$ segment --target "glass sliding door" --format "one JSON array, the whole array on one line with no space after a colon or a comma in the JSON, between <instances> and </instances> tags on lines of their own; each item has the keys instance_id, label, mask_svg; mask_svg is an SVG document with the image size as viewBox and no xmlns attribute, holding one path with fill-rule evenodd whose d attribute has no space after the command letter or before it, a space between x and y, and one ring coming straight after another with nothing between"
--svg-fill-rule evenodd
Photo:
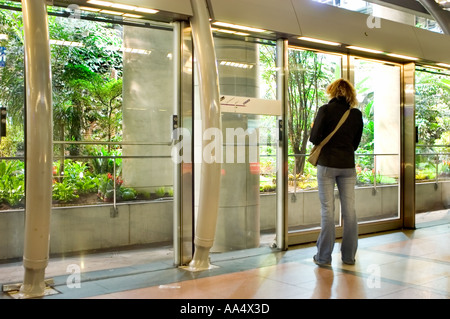
<instances>
[{"instance_id":1,"label":"glass sliding door","mask_svg":"<svg viewBox=\"0 0 450 319\"><path fill-rule=\"evenodd\" d=\"M289 243L294 244L316 240L320 227L320 203L317 191L316 169L305 160L312 146L307 140L309 136L309 130L317 108L329 101L325 93L326 86L334 80L347 74L357 91L360 111L363 113L364 129L360 145L356 152L356 171L357 175L356 196L356 209L360 233L372 232L379 228L392 227L392 220L397 225L400 219L400 198L399 198L401 131L401 66L362 58L350 57L348 67L343 63L348 60L339 55L320 53L292 48L290 52L289 115L289 145L290 149L289 168L289 194L288 198L289 234ZM335 223L337 227L337 237L342 235L342 221L339 212L340 207L338 197L336 197Z\"/></svg>"},{"instance_id":2,"label":"glass sliding door","mask_svg":"<svg viewBox=\"0 0 450 319\"><path fill-rule=\"evenodd\" d=\"M172 58L174 47L172 25L152 23L152 27L145 26L143 22L102 19L94 14L81 11L79 20L50 15L49 22L52 55L54 128L54 208L52 214L50 254L64 254L68 252L84 255L86 251L120 251L124 249L146 249L144 259L137 256L128 259L127 264L134 265L148 261L166 259L172 262L173 252L173 200L174 162L171 158L172 141L171 116L174 111L174 63ZM156 252L147 247L163 249L166 253ZM52 11L56 13L66 9L54 7ZM107 267L116 267L113 262Z\"/></svg>"},{"instance_id":3,"label":"glass sliding door","mask_svg":"<svg viewBox=\"0 0 450 319\"><path fill-rule=\"evenodd\" d=\"M399 65L389 64L376 61L354 58L352 62L354 73L354 82L360 104L360 109L363 113L364 129L360 146L357 151L356 162L357 180L356 207L358 219L360 223L372 222L387 219L398 219L400 215L399 197L401 128L400 108L401 102L401 69Z\"/></svg>"},{"instance_id":4,"label":"glass sliding door","mask_svg":"<svg viewBox=\"0 0 450 319\"><path fill-rule=\"evenodd\" d=\"M450 204L450 94L449 86L450 80L450 70L417 66L415 74L415 121L417 130L415 188L416 195L415 200L416 213L434 213L429 216L422 214L415 219L419 221L430 220L448 219L447 209Z\"/></svg>"},{"instance_id":5,"label":"glass sliding door","mask_svg":"<svg viewBox=\"0 0 450 319\"><path fill-rule=\"evenodd\" d=\"M72 255L70 263L79 265L82 271L109 269L160 261L156 267L173 267L174 217L174 180L175 162L171 155L173 143L172 119L175 109L175 102L174 56L178 56L172 24L153 21L149 23L142 18L124 19L79 9L76 18L67 18L67 7L47 6L52 68L54 164L53 171L53 202L50 232L50 257ZM24 198L24 137L23 56L20 3L7 1L12 10L0 9L2 45L7 58L0 70L3 88L0 98L2 106L8 107L8 137L2 137L1 158L14 174L16 190L12 190L17 202L10 206L2 205L1 210L7 212L0 221L1 239L5 244L0 246L0 260L21 258L23 254L23 240L16 240L12 246L7 238L23 238ZM51 275L67 274L66 264L54 270ZM108 262L87 262L95 256ZM187 87L185 96L192 100L191 90ZM186 70L192 59L187 58ZM9 147L7 151L4 146L7 141ZM131 254L131 249L136 250L136 254Z\"/></svg>"},{"instance_id":6,"label":"glass sliding door","mask_svg":"<svg viewBox=\"0 0 450 319\"><path fill-rule=\"evenodd\" d=\"M276 100L276 47L274 42L270 41L261 42L256 39L249 40L242 36L225 36L217 29L214 34L214 41L218 66L222 129L215 137L221 141L221 157L215 159L221 161L221 183L218 215L214 243L211 252L217 253L270 246L275 240L276 214L276 198L277 194L276 179L278 131L276 118L281 113L281 102ZM202 138L209 138L201 135L201 117L198 99L195 98L194 116L195 120L194 126L195 193L195 207L197 211L200 192L200 177L202 152L201 145ZM196 86L195 92L201 89Z\"/></svg>"},{"instance_id":7,"label":"glass sliding door","mask_svg":"<svg viewBox=\"0 0 450 319\"><path fill-rule=\"evenodd\" d=\"M316 232L320 226L320 205L317 187L316 168L306 161L307 155L312 147L309 138L313 121L319 107L328 102L328 98L325 92L328 85L335 80L342 77L343 67L343 60L341 55L322 53L294 47L289 47L289 75L288 98L288 122L286 126L288 138L288 198L287 202L288 212L288 222L289 244L313 240L308 231ZM336 219L336 225L340 221Z\"/></svg>"}]
</instances>

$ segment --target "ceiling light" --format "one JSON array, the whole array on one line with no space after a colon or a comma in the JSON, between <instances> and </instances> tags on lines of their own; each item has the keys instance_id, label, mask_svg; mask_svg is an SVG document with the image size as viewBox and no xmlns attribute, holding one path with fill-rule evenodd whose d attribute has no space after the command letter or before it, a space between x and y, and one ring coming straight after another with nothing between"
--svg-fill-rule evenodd
<instances>
[{"instance_id":1,"label":"ceiling light","mask_svg":"<svg viewBox=\"0 0 450 319\"><path fill-rule=\"evenodd\" d=\"M137 8L133 10L135 11L145 13L154 14L159 12L158 10L145 8L139 7L135 7Z\"/></svg>"},{"instance_id":2,"label":"ceiling light","mask_svg":"<svg viewBox=\"0 0 450 319\"><path fill-rule=\"evenodd\" d=\"M212 31L231 34L242 36L248 36L251 34L242 32L232 30L224 29L215 28L211 28Z\"/></svg>"},{"instance_id":3,"label":"ceiling light","mask_svg":"<svg viewBox=\"0 0 450 319\"><path fill-rule=\"evenodd\" d=\"M235 68L252 69L253 67L253 65L249 64L236 62L228 61L221 61L220 64L221 65L235 67Z\"/></svg>"},{"instance_id":4,"label":"ceiling light","mask_svg":"<svg viewBox=\"0 0 450 319\"><path fill-rule=\"evenodd\" d=\"M130 18L143 18L143 16L141 15L139 15L126 13L122 16Z\"/></svg>"},{"instance_id":5,"label":"ceiling light","mask_svg":"<svg viewBox=\"0 0 450 319\"><path fill-rule=\"evenodd\" d=\"M113 3L105 1L89 0L87 2L87 3L95 5L104 6L109 7L113 5Z\"/></svg>"},{"instance_id":6,"label":"ceiling light","mask_svg":"<svg viewBox=\"0 0 450 319\"><path fill-rule=\"evenodd\" d=\"M354 46L347 46L348 49L351 49L361 51L372 53L380 54L384 53L382 51L371 49L365 48Z\"/></svg>"},{"instance_id":7,"label":"ceiling light","mask_svg":"<svg viewBox=\"0 0 450 319\"><path fill-rule=\"evenodd\" d=\"M448 68L450 68L450 64L442 63L437 63L437 65Z\"/></svg>"},{"instance_id":8,"label":"ceiling light","mask_svg":"<svg viewBox=\"0 0 450 319\"><path fill-rule=\"evenodd\" d=\"M97 12L101 10L102 9L87 7L80 7L79 9L84 11L88 11Z\"/></svg>"},{"instance_id":9,"label":"ceiling light","mask_svg":"<svg viewBox=\"0 0 450 319\"><path fill-rule=\"evenodd\" d=\"M297 39L302 40L312 42L324 44L335 46L339 46L342 44L335 42L327 41L313 38L305 37L300 37Z\"/></svg>"},{"instance_id":10,"label":"ceiling light","mask_svg":"<svg viewBox=\"0 0 450 319\"><path fill-rule=\"evenodd\" d=\"M127 10L132 11L136 9L136 7L134 6L122 4L112 4L111 7L119 9Z\"/></svg>"},{"instance_id":11,"label":"ceiling light","mask_svg":"<svg viewBox=\"0 0 450 319\"><path fill-rule=\"evenodd\" d=\"M107 10L101 10L100 13L115 15L124 15L122 14L124 13L115 11Z\"/></svg>"},{"instance_id":12,"label":"ceiling light","mask_svg":"<svg viewBox=\"0 0 450 319\"><path fill-rule=\"evenodd\" d=\"M260 32L258 33L266 32L266 30L262 29L249 27L238 25L228 23L220 22L215 22L212 24L224 27L228 27L231 28L236 29L253 32Z\"/></svg>"},{"instance_id":13,"label":"ceiling light","mask_svg":"<svg viewBox=\"0 0 450 319\"><path fill-rule=\"evenodd\" d=\"M414 57L413 57L402 55L390 53L388 54L386 54L390 56L399 58L407 60L418 60L418 58Z\"/></svg>"},{"instance_id":14,"label":"ceiling light","mask_svg":"<svg viewBox=\"0 0 450 319\"><path fill-rule=\"evenodd\" d=\"M114 3L106 1L94 0L88 0L87 3L94 5L96 5L105 7L109 7L130 11L134 11L143 13L154 14L159 12L159 10L152 9L123 4L118 3ZM110 14L121 15L124 13L117 14L119 13L111 13L115 11L111 11ZM95 9L91 9L90 11L95 11ZM102 10L103 13L106 10ZM87 10L89 9L85 9L83 10Z\"/></svg>"}]
</instances>

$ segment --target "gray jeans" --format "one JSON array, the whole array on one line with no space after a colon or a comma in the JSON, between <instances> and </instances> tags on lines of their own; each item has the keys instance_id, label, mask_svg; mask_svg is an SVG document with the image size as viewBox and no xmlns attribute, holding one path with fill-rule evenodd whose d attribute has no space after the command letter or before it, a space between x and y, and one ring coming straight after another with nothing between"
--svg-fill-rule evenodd
<instances>
[{"instance_id":1,"label":"gray jeans","mask_svg":"<svg viewBox=\"0 0 450 319\"><path fill-rule=\"evenodd\" d=\"M317 175L320 203L321 201L321 231L317 243L318 252L316 256L316 260L322 263L331 263L331 257L335 242L335 226L334 218L335 207L334 188L336 184L339 194L341 211L343 223L343 234L341 248L341 258L344 263L353 264L355 261L355 255L357 250L358 238L358 228L355 207L355 196L356 172L354 168L334 168L317 165Z\"/></svg>"}]
</instances>

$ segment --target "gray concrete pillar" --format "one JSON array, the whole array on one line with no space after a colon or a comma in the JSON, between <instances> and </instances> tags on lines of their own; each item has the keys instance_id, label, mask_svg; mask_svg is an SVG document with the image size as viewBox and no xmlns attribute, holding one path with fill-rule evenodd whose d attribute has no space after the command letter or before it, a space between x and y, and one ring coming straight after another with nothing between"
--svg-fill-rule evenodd
<instances>
[{"instance_id":1,"label":"gray concrete pillar","mask_svg":"<svg viewBox=\"0 0 450 319\"><path fill-rule=\"evenodd\" d=\"M227 113L222 113L222 130L224 142L222 172L218 218L214 245L211 250L217 252L260 247L260 207L259 174L258 167L259 159L258 134L258 116L254 115ZM258 97L258 65L259 58L258 45L253 43L228 39L215 38L217 60L219 61L219 77L220 94L225 95L249 97ZM220 64L222 60L241 63L252 66L251 68L239 68ZM232 162L227 156L231 151L234 155ZM238 157L239 153L245 155ZM236 133L236 137L230 135ZM234 143L228 143L232 139Z\"/></svg>"}]
</instances>

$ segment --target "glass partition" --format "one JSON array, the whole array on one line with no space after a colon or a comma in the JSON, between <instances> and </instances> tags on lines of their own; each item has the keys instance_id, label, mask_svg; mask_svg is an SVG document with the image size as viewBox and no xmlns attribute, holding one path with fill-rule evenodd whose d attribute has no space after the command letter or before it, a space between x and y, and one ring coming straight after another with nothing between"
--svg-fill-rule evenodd
<instances>
[{"instance_id":1,"label":"glass partition","mask_svg":"<svg viewBox=\"0 0 450 319\"><path fill-rule=\"evenodd\" d=\"M360 111L363 113L364 129L360 145L356 152L356 171L357 175L356 198L356 208L359 224L400 218L399 195L400 163L400 137L401 69L399 65L352 57L349 60L350 77L357 91ZM314 240L313 233L307 231L317 231L320 226L320 204L317 190L316 169L305 160L312 146L308 141L311 124L318 108L329 100L325 93L327 85L344 74L342 56L310 51L291 47L289 51L290 62L288 131L289 129L289 177L288 212L289 216L288 227L293 241ZM339 214L335 214L335 226L342 226Z\"/></svg>"},{"instance_id":2,"label":"glass partition","mask_svg":"<svg viewBox=\"0 0 450 319\"><path fill-rule=\"evenodd\" d=\"M415 176L416 184L416 213L439 211L447 209L450 204L450 94L450 74L449 70L436 68L424 67L417 67L415 75L415 103L416 109L415 117L417 137L416 152L416 172Z\"/></svg>"},{"instance_id":3,"label":"glass partition","mask_svg":"<svg viewBox=\"0 0 450 319\"><path fill-rule=\"evenodd\" d=\"M5 211L19 209L23 209L25 201L25 163L24 159L25 145L24 122L25 115L24 106L25 101L24 92L24 46L21 27L22 19L22 15L21 11L0 9L0 87L0 104L1 112L4 112L5 123L1 123L1 134L0 155L1 159L0 168L0 210ZM8 254L4 252L0 253L0 257Z\"/></svg>"},{"instance_id":4,"label":"glass partition","mask_svg":"<svg viewBox=\"0 0 450 319\"><path fill-rule=\"evenodd\" d=\"M73 254L86 255L90 252L115 251L132 248L163 248L164 252L153 254L149 251L146 258L128 259L127 264L141 263L157 259L173 259L173 177L175 163L172 159L172 115L174 111L174 65L173 61L174 39L172 25L153 21L151 25L141 20L120 18L77 10L77 15L67 17L67 8L49 6L48 17L52 68L54 141L53 196L50 236L50 256ZM0 260L22 258L23 240L12 240L23 236L25 170L24 165L24 114L23 39L21 27L21 10L19 2L16 10L1 10L0 54L7 58L0 62L1 85L0 102L8 110L8 135L2 138L0 168L2 172L0 228ZM112 267L106 263L101 267ZM171 267L169 262L162 266ZM107 259L112 255L105 253ZM61 268L61 274L67 269Z\"/></svg>"},{"instance_id":5,"label":"glass partition","mask_svg":"<svg viewBox=\"0 0 450 319\"><path fill-rule=\"evenodd\" d=\"M214 37L219 77L219 87L221 103L222 129L217 136L222 144L221 170L222 170L219 206L215 239L211 252L217 253L235 250L255 248L272 244L275 238L276 216L276 168L278 133L276 120L281 111L281 102L276 100L276 48L274 42L240 36L226 36L219 30L215 29ZM195 156L195 207L197 211L198 206L201 159L202 154L201 143L202 136L200 111L198 99L195 99Z\"/></svg>"},{"instance_id":6,"label":"glass partition","mask_svg":"<svg viewBox=\"0 0 450 319\"><path fill-rule=\"evenodd\" d=\"M353 63L354 69L354 81L360 104L360 109L363 113L364 129L360 146L356 152L357 187L356 208L359 222L375 221L392 218L400 218L399 197L400 163L400 142L401 122L400 115L401 93L401 69L398 65L369 60L354 58Z\"/></svg>"},{"instance_id":7,"label":"glass partition","mask_svg":"<svg viewBox=\"0 0 450 319\"><path fill-rule=\"evenodd\" d=\"M289 167L288 174L288 232L294 232L312 229L320 226L320 205L317 190L316 168L306 161L306 157L312 147L309 138L313 121L319 107L328 102L328 98L325 92L329 84L342 76L342 56L312 51L294 47L290 47L289 53L288 121L287 126L289 140L288 159Z\"/></svg>"}]
</instances>

